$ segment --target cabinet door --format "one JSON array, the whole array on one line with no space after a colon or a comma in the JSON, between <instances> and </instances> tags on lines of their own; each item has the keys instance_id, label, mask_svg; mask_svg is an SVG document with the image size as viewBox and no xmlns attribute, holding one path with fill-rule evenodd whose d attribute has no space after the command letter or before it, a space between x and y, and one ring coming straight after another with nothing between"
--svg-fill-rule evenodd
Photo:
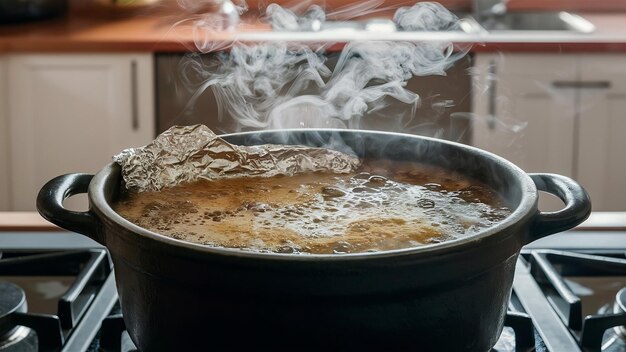
<instances>
[{"instance_id":1,"label":"cabinet door","mask_svg":"<svg viewBox=\"0 0 626 352\"><path fill-rule=\"evenodd\" d=\"M0 55L0 211L6 211L10 209L9 175L9 139L7 109L7 81L6 58Z\"/></svg>"},{"instance_id":2,"label":"cabinet door","mask_svg":"<svg viewBox=\"0 0 626 352\"><path fill-rule=\"evenodd\" d=\"M569 176L573 176L573 160L576 90L558 82L571 82L577 79L577 57L567 55L517 54L479 54L476 61L473 90L473 145L499 155L511 161L527 172L551 172ZM543 210L554 210L562 208L562 202L555 197L541 196L539 207Z\"/></svg>"},{"instance_id":3,"label":"cabinet door","mask_svg":"<svg viewBox=\"0 0 626 352\"><path fill-rule=\"evenodd\" d=\"M16 55L8 57L9 106L8 113L10 137L11 175L11 205L13 210L34 210L37 193L42 185L51 178L64 173L77 172L94 173L111 161L111 156L125 148L144 145L154 137L153 59L151 54L81 54L77 55Z\"/></svg>"},{"instance_id":4,"label":"cabinet door","mask_svg":"<svg viewBox=\"0 0 626 352\"><path fill-rule=\"evenodd\" d=\"M580 120L577 165L578 180L589 192L594 210L601 211L626 211L626 55L585 55L581 58L580 105Z\"/></svg>"},{"instance_id":5,"label":"cabinet door","mask_svg":"<svg viewBox=\"0 0 626 352\"><path fill-rule=\"evenodd\" d=\"M513 162L528 172L552 172L568 175L573 175L573 164L575 89L558 88L556 82L576 80L576 58L568 56L528 54L508 54L506 55L478 55L475 70L473 92L474 119L473 128L473 145L491 151Z\"/></svg>"}]
</instances>

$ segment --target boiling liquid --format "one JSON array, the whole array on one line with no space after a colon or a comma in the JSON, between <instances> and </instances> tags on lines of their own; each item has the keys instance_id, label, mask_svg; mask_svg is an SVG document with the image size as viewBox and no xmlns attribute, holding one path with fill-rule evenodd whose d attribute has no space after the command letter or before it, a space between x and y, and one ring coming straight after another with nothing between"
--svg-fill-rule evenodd
<instances>
[{"instance_id":1,"label":"boiling liquid","mask_svg":"<svg viewBox=\"0 0 626 352\"><path fill-rule=\"evenodd\" d=\"M323 254L380 251L418 246L471 235L502 220L510 213L496 193L488 187L461 175L436 167L406 162L372 161L363 165L357 174L310 173L287 177L222 179L213 181L203 180L174 187L156 192L124 193L114 207L119 214L130 221L149 230L181 240L213 246L285 253L306 253Z\"/></svg>"}]
</instances>

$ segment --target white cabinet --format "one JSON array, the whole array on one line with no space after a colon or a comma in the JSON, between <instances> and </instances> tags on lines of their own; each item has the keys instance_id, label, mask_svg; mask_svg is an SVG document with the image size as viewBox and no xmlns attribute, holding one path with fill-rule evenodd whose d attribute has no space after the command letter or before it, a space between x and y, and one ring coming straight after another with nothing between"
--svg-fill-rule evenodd
<instances>
[{"instance_id":1,"label":"white cabinet","mask_svg":"<svg viewBox=\"0 0 626 352\"><path fill-rule=\"evenodd\" d=\"M577 164L577 178L587 189L592 199L594 210L626 210L626 55L585 55L580 58L580 119Z\"/></svg>"},{"instance_id":2,"label":"white cabinet","mask_svg":"<svg viewBox=\"0 0 626 352\"><path fill-rule=\"evenodd\" d=\"M56 54L52 55L10 55L5 58L7 67L8 107L7 112L10 167L9 176L11 186L8 199L10 210L34 210L37 193L43 184L51 178L65 173L80 172L95 173L111 160L111 156L125 148L144 145L154 138L155 129L154 104L153 59L152 54Z\"/></svg>"},{"instance_id":3,"label":"white cabinet","mask_svg":"<svg viewBox=\"0 0 626 352\"><path fill-rule=\"evenodd\" d=\"M590 193L594 211L626 211L626 139L622 137L626 129L626 55L552 54L481 54L477 56L475 68L473 102L475 117L473 127L473 144L509 159L528 172L554 172L572 177L581 183ZM544 209L558 209L561 204L552 200L539 205ZM526 121L526 127L518 132L511 131L511 126L517 126Z\"/></svg>"},{"instance_id":4,"label":"white cabinet","mask_svg":"<svg viewBox=\"0 0 626 352\"><path fill-rule=\"evenodd\" d=\"M553 83L559 81L570 81L576 78L576 59L567 57L517 54L513 56L491 55L478 55L476 62L476 74L474 78L473 104L475 116L473 126L473 144L483 149L491 151L504 157L528 172L550 172L573 176L574 121L574 91L555 89Z\"/></svg>"}]
</instances>

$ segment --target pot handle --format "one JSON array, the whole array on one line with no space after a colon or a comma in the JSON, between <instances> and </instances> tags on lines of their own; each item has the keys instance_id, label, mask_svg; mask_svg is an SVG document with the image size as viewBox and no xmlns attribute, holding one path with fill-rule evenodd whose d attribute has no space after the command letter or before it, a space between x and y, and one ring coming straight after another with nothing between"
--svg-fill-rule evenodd
<instances>
[{"instance_id":1,"label":"pot handle","mask_svg":"<svg viewBox=\"0 0 626 352\"><path fill-rule=\"evenodd\" d=\"M82 193L86 193L93 175L76 173L58 176L45 184L40 191L37 198L37 208L42 217L51 222L67 230L79 233L91 238L100 243L102 243L100 236L100 227L99 222L95 215L90 210L85 212L79 212L66 209L63 206L63 201L69 197Z\"/></svg>"},{"instance_id":2,"label":"pot handle","mask_svg":"<svg viewBox=\"0 0 626 352\"><path fill-rule=\"evenodd\" d=\"M565 207L559 211L551 212L544 212L538 211L531 223L530 227L529 240L526 242L531 242L542 237L570 229L582 223L589 215L591 211L591 202L588 194L582 186L570 178L561 175L542 173L528 174L534 182L538 190L547 192L557 196L565 203Z\"/></svg>"}]
</instances>

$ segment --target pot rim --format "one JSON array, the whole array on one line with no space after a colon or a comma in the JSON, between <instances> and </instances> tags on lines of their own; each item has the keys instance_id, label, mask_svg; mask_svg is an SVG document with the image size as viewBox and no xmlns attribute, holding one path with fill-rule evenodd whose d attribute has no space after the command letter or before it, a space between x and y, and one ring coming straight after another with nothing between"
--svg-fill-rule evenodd
<instances>
[{"instance_id":1,"label":"pot rim","mask_svg":"<svg viewBox=\"0 0 626 352\"><path fill-rule=\"evenodd\" d=\"M119 172L119 165L115 162L111 162L95 175L89 186L88 194L91 206L95 208L97 214L103 216L137 236L192 253L206 254L253 259L299 261L307 262L312 261L346 261L395 257L408 255L413 256L425 256L459 250L498 235L505 236L518 233L502 230L521 224L528 226L526 222L536 213L537 193L536 185L526 173L513 163L497 155L475 147L455 142L429 137L402 133L378 131L324 128L314 129L280 129L232 133L220 135L222 137L253 135L261 133L296 132L308 132L312 131L342 133L357 133L374 134L426 140L436 143L447 144L456 148L466 149L483 157L492 160L499 165L510 170L520 182L521 198L516 208L510 215L500 222L474 235L422 246L375 252L336 254L323 254L256 252L233 248L219 247L213 247L176 239L141 227L124 218L112 209L111 205L107 202L104 192L104 185L112 173Z\"/></svg>"}]
</instances>

